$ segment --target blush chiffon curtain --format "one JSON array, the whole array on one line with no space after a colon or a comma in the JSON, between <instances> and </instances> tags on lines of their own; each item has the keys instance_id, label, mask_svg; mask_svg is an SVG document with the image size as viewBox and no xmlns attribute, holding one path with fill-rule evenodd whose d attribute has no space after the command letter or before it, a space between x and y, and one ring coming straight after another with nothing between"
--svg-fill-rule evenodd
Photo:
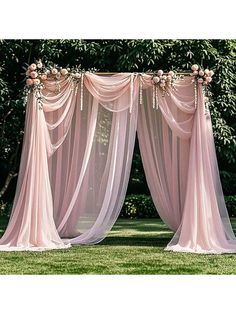
<instances>
[{"instance_id":1,"label":"blush chiffon curtain","mask_svg":"<svg viewBox=\"0 0 236 314\"><path fill-rule=\"evenodd\" d=\"M15 198L9 224L0 242L0 250L34 250L63 249L75 244L94 244L100 242L112 227L119 215L126 193L131 166L136 133L137 132L145 172L150 191L157 210L163 220L175 233L166 250L200 253L225 253L236 252L236 241L225 205L218 170L210 116L205 114L204 99L201 85L198 89L197 102L192 77L186 77L176 82L176 87L164 95L157 89L154 94L151 76L125 73L102 77L87 71L79 82L68 78L62 78L58 82L46 81L43 91L43 109L39 108L35 95L31 93L28 99L24 139L20 169ZM153 99L154 95L157 102L153 109Z\"/></svg>"}]
</instances>

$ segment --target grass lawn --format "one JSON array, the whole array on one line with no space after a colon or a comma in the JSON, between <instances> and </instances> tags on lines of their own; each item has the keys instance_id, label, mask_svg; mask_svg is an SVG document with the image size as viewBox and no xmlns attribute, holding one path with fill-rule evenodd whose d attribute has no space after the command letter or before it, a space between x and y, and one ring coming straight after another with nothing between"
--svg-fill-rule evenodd
<instances>
[{"instance_id":1,"label":"grass lawn","mask_svg":"<svg viewBox=\"0 0 236 314\"><path fill-rule=\"evenodd\" d=\"M177 253L164 251L164 248L171 239L172 234L164 224L158 219L147 219L133 220L119 219L106 239L99 244L91 246L75 246L66 250L58 250L42 252L0 252L0 274L236 274L236 254L216 255L202 255L183 253ZM6 221L0 218L0 229L1 235L6 225ZM236 228L236 219L232 221L235 230Z\"/></svg>"}]
</instances>

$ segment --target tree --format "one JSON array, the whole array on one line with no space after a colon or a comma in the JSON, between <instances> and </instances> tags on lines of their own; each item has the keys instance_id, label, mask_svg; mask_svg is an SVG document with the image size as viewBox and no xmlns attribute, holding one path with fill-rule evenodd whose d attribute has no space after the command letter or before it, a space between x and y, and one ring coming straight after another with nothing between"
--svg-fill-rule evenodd
<instances>
[{"instance_id":1,"label":"tree","mask_svg":"<svg viewBox=\"0 0 236 314\"><path fill-rule=\"evenodd\" d=\"M172 69L181 71L189 69L194 62L215 70L215 75L212 85L213 101L211 110L217 153L223 181L223 188L236 171L236 147L235 122L236 110L235 101L236 97L235 92L236 44L236 40L1 40L0 45L0 169L1 173L0 186L0 197L11 199L14 193L14 185L18 170L24 126L24 105L23 93L25 72L23 68L26 62L30 63L40 58L44 62L51 61L62 66L73 66L80 63L83 69L95 68L101 71L142 71L162 69L167 70ZM132 174L134 181L143 184L142 166L137 153L134 161ZM228 186L225 190L228 194L232 193L234 186Z\"/></svg>"}]
</instances>

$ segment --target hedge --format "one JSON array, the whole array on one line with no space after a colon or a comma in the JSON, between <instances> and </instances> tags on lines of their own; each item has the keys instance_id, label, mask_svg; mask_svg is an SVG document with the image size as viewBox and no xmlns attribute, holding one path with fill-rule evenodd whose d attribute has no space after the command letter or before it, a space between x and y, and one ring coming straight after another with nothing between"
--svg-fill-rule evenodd
<instances>
[{"instance_id":1,"label":"hedge","mask_svg":"<svg viewBox=\"0 0 236 314\"><path fill-rule=\"evenodd\" d=\"M151 196L143 194L131 194L126 196L125 201L120 214L120 217L133 219L136 218L158 218L159 216L153 203ZM236 217L236 195L231 196L225 196L225 200L228 211L230 217ZM12 204L0 201L0 216L10 216L10 212L12 207Z\"/></svg>"},{"instance_id":2,"label":"hedge","mask_svg":"<svg viewBox=\"0 0 236 314\"><path fill-rule=\"evenodd\" d=\"M155 218L159 217L156 209L153 203L151 196L146 195L142 194L129 194L131 195L127 195L122 209L121 212L120 217L129 218L133 219L134 218Z\"/></svg>"}]
</instances>

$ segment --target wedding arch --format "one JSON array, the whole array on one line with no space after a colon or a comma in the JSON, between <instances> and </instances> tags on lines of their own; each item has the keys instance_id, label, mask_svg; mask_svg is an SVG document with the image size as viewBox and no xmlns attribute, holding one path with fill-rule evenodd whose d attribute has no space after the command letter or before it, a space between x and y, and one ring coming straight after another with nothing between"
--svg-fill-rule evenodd
<instances>
[{"instance_id":1,"label":"wedding arch","mask_svg":"<svg viewBox=\"0 0 236 314\"><path fill-rule=\"evenodd\" d=\"M102 73L84 72L77 69L64 69L56 67L46 67L41 63L29 65L27 72L27 102L24 139L20 168L13 208L8 226L0 242L0 250L43 250L67 248L74 244L94 244L100 242L112 227L119 215L125 196L129 178L136 133L137 132L145 173L153 201L161 218L175 233L166 250L201 253L225 253L236 252L236 242L225 204L219 175L208 102L204 91L212 79L213 71L199 69L197 65L193 65L191 74L177 74L172 71L165 73L161 70L154 73Z\"/></svg>"}]
</instances>

